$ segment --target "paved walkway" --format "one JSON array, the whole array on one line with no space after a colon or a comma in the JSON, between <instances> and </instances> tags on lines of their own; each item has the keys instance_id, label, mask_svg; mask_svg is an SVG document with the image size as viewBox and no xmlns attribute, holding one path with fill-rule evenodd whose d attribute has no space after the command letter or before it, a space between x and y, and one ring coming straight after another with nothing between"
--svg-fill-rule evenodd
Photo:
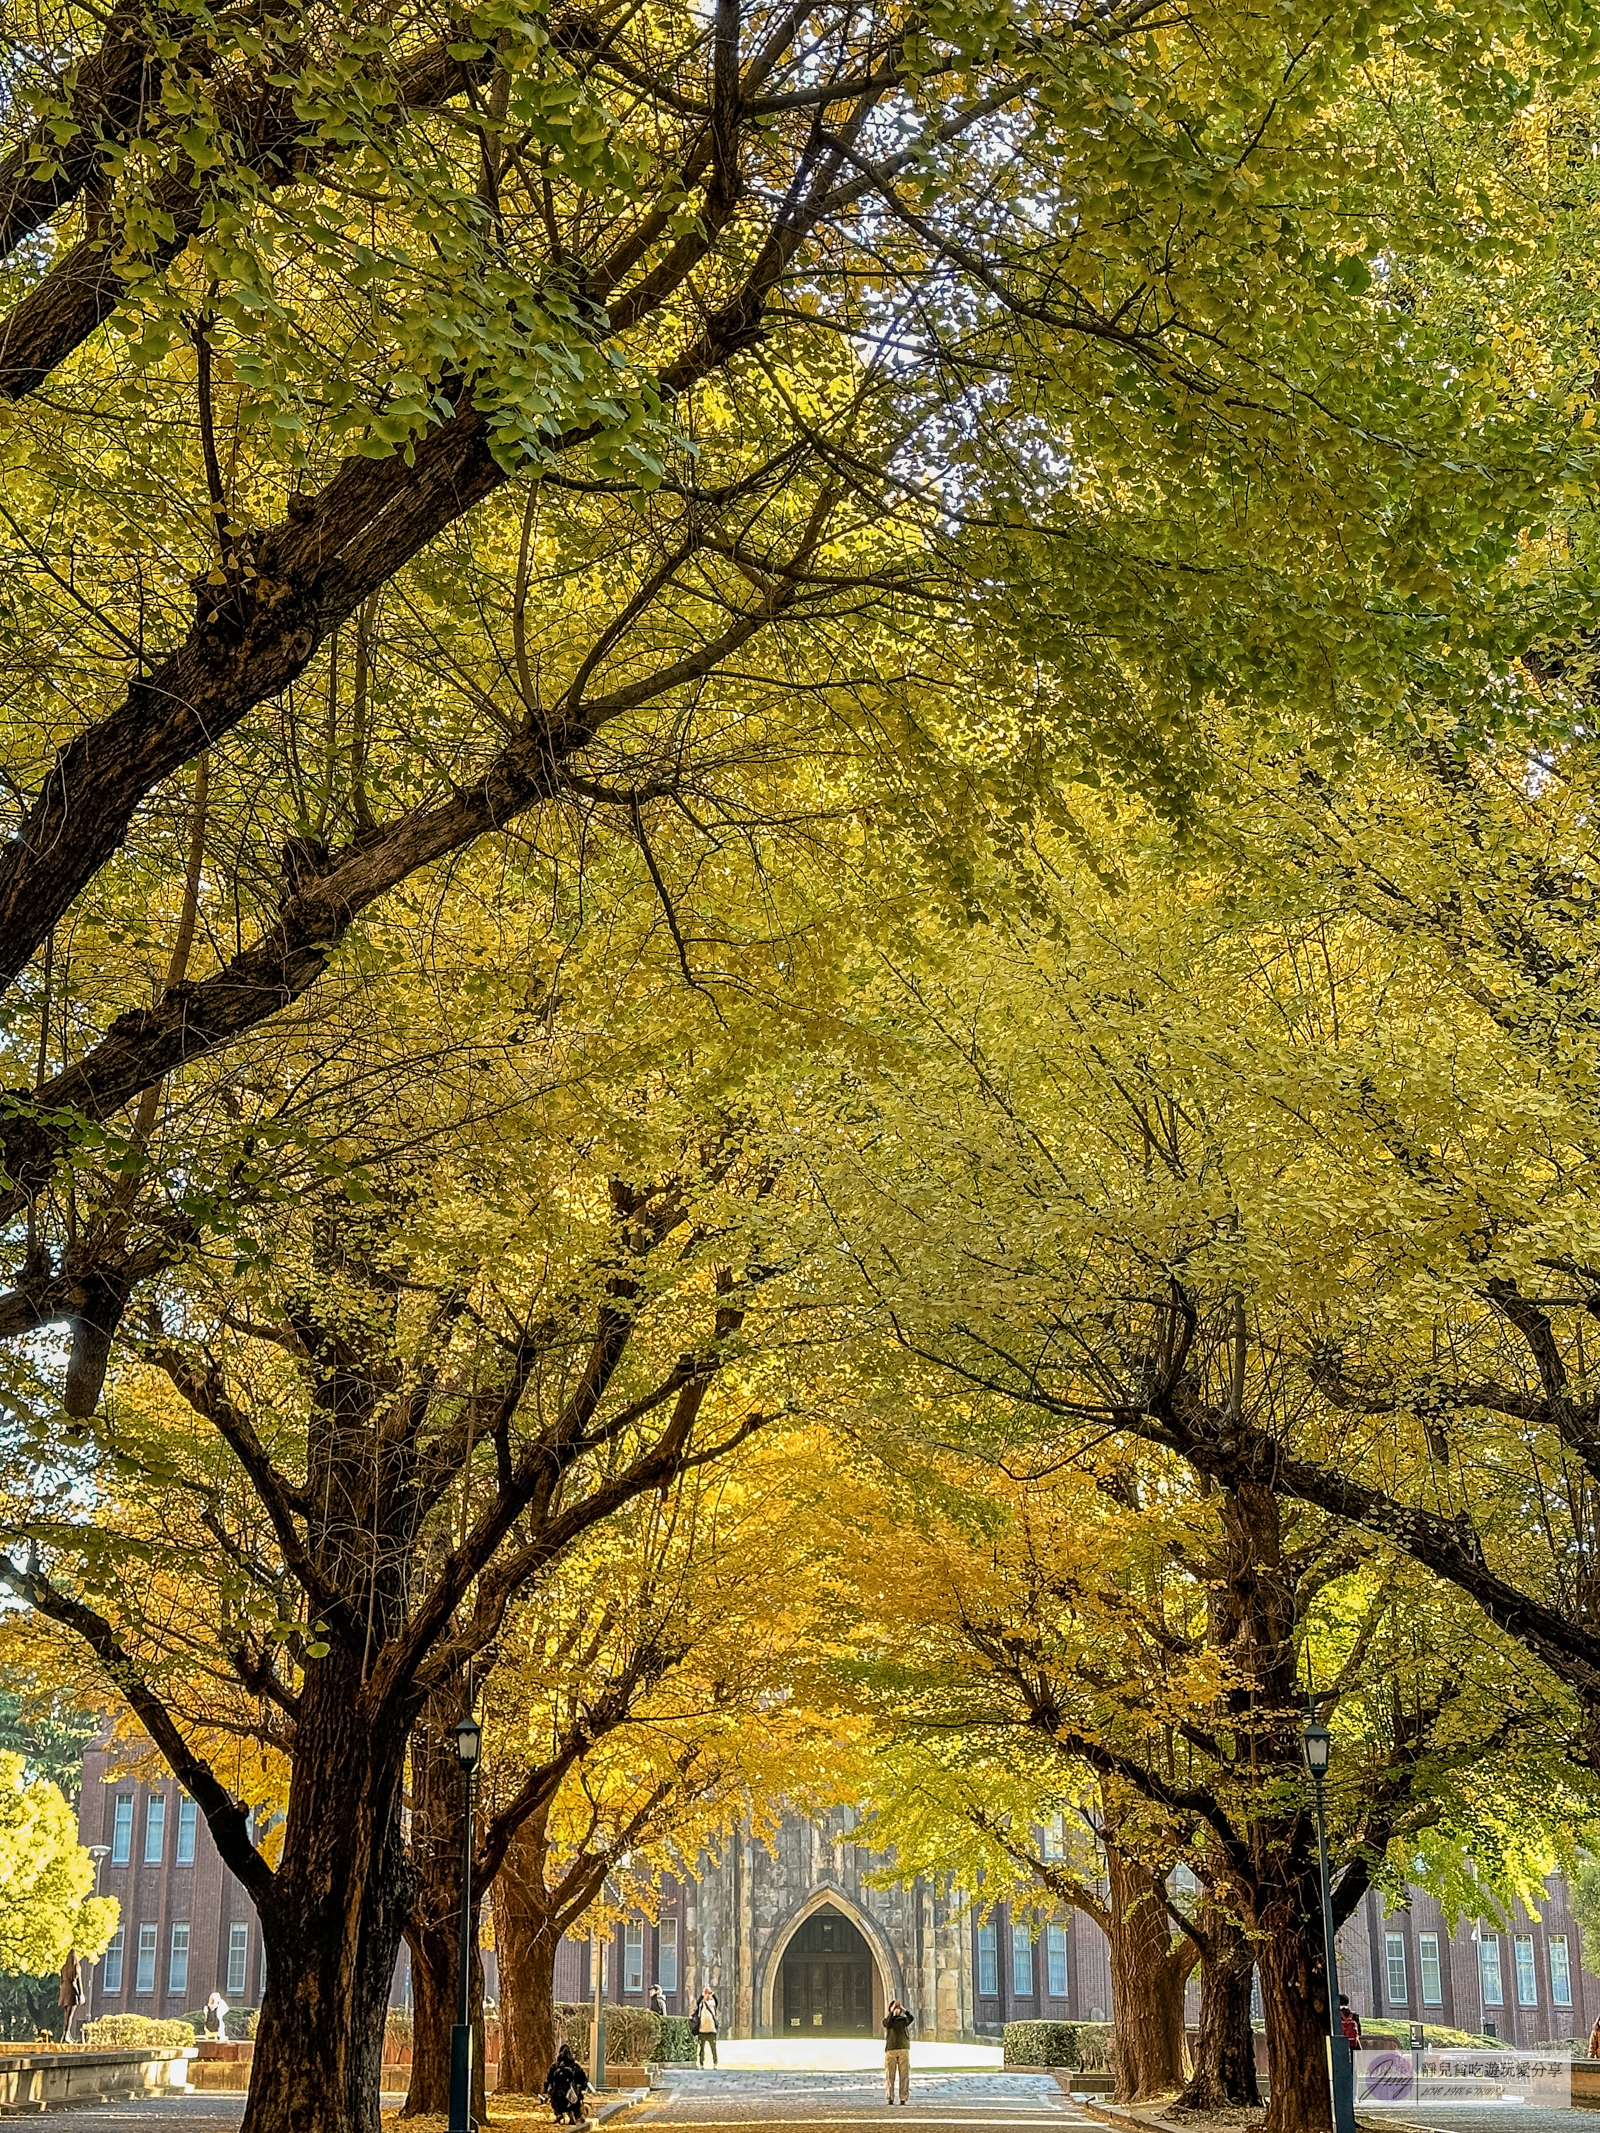
<instances>
[{"instance_id":1,"label":"paved walkway","mask_svg":"<svg viewBox=\"0 0 1600 2133\"><path fill-rule=\"evenodd\" d=\"M814 2038L804 2041L786 2036L766 2039L719 2039L719 2056L722 2069L810 2071L882 2070L883 2050L882 2038ZM1000 2045L971 2045L914 2040L911 2046L913 2070L958 2069L999 2071L1004 2057Z\"/></svg>"},{"instance_id":2,"label":"paved walkway","mask_svg":"<svg viewBox=\"0 0 1600 2133\"><path fill-rule=\"evenodd\" d=\"M791 2065L784 2068L663 2068L662 2085L629 2119L629 2125L705 2127L759 2123L769 2128L835 2126L888 2115L880 2055L846 2070ZM896 2119L947 2127L1089 2128L1094 2123L1049 2076L1004 2073L992 2063L972 2068L917 2067L914 2060L909 2105L892 2107Z\"/></svg>"}]
</instances>

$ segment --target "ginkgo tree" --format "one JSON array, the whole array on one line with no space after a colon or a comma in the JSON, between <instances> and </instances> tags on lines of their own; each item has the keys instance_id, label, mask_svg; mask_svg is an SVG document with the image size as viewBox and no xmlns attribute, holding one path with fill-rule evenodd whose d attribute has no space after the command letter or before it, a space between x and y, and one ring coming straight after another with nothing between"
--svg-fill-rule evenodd
<instances>
[{"instance_id":1,"label":"ginkgo tree","mask_svg":"<svg viewBox=\"0 0 1600 2133\"><path fill-rule=\"evenodd\" d=\"M401 1794L415 1723L506 1631L508 1609L610 1515L720 1458L786 1410L785 1184L740 1093L737 1064L706 1073L687 1029L644 1011L653 988L683 1003L669 943L629 966L569 964L561 1011L540 1000L534 942L504 896L447 996L413 991L393 1024L371 1016L354 1046L339 1050L325 1108L299 1118L304 1189L256 1209L245 1192L224 1251L197 1255L143 1313L97 1428L63 1442L40 1407L7 1472L6 1524L29 1538L7 1575L40 1619L87 1646L116 1696L206 1814L220 1851L261 1915L269 1971L250 2109L324 2111L342 2123L374 2108L383 2018L409 1898ZM283 1756L288 1787L276 1858L253 1841L242 1802L252 1796L251 1742ZM311 1100L326 1030L314 1024L272 1077L276 1095ZM631 993L640 1019L614 1032L607 1008ZM216 1752L218 1738L245 1743L244 1772Z\"/></svg>"},{"instance_id":2,"label":"ginkgo tree","mask_svg":"<svg viewBox=\"0 0 1600 2133\"><path fill-rule=\"evenodd\" d=\"M77 1840L76 1818L58 1788L46 1778L26 1776L22 1757L0 1750L0 1970L34 1977L59 1968L72 1949L88 1960L102 1955L116 1928L119 1912L116 1898L94 1896L95 1862Z\"/></svg>"},{"instance_id":3,"label":"ginkgo tree","mask_svg":"<svg viewBox=\"0 0 1600 2133\"><path fill-rule=\"evenodd\" d=\"M740 773L716 679L822 614L828 651L775 660L802 710L855 693L856 738L923 771L959 865L962 796L992 778L1006 823L1040 801L1062 747L1133 745L1117 653L1163 647L1157 725L1183 709L1198 679L1290 693L1312 666L1392 700L1365 646L1402 668L1447 640L1471 648L1469 687L1518 631L1503 585L1586 461L1564 408L1482 377L1426 311L1388 303L1376 264L1398 252L1442 272L1511 264L1527 250L1525 202L1488 186L1493 132L1535 94L1558 100L1592 62L1592 24L1477 0L1257 15L1039 0L915 10L721 1L711 12L571 5L307 7L248 21L192 0L152 13L57 3L17 38L0 185L8 557L0 641L14 833L0 856L0 975L9 988L9 1106L0 1130L15 1248L2 1328L74 1325L73 1411L92 1407L108 1325L209 1213L193 1196L176 1224L69 1220L74 1175L111 1134L125 1181L151 1148L150 1093L306 999L398 885L550 811L610 810L644 849L673 790L692 811L707 768ZM1395 78L1466 145L1433 189L1394 176ZM549 541L566 559L569 599L502 632L472 601L487 576L544 585ZM806 717L768 745L835 764L857 753ZM1029 666L1000 708L962 669L990 678L1018 643ZM864 610L902 641L886 662L852 627ZM660 716L647 748L625 726L647 706Z\"/></svg>"}]
</instances>

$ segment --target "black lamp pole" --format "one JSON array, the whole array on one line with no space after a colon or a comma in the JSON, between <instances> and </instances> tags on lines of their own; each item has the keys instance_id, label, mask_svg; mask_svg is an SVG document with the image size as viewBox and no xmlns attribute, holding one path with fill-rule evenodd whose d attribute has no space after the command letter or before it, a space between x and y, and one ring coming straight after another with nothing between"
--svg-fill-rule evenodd
<instances>
[{"instance_id":1,"label":"black lamp pole","mask_svg":"<svg viewBox=\"0 0 1600 2133\"><path fill-rule=\"evenodd\" d=\"M1340 2018L1336 1948L1331 1898L1331 1879L1325 1831L1324 1790L1331 1749L1331 1734L1313 1718L1303 1732L1304 1763L1313 1783L1323 1919L1329 2031L1328 2049L1333 2133L1356 2133L1353 2088L1353 2068L1349 2043L1344 2035Z\"/></svg>"},{"instance_id":2,"label":"black lamp pole","mask_svg":"<svg viewBox=\"0 0 1600 2133\"><path fill-rule=\"evenodd\" d=\"M450 2133L471 2133L472 2057L472 2031L470 2015L470 1960L471 1882L474 1778L481 1751L481 1726L470 1714L452 1730L464 1779L464 1799L457 2019L452 2035L450 2098Z\"/></svg>"}]
</instances>

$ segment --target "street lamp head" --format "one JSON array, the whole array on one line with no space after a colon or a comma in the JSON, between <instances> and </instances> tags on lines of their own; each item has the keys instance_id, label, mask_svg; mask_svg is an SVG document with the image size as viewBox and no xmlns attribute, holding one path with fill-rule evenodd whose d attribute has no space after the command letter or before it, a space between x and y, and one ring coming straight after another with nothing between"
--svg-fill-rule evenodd
<instances>
[{"instance_id":1,"label":"street lamp head","mask_svg":"<svg viewBox=\"0 0 1600 2133\"><path fill-rule=\"evenodd\" d=\"M1329 1765L1331 1738L1328 1729L1313 1720L1304 1728L1303 1749L1306 1770L1315 1779L1320 1779L1326 1775Z\"/></svg>"},{"instance_id":2,"label":"street lamp head","mask_svg":"<svg viewBox=\"0 0 1600 2133\"><path fill-rule=\"evenodd\" d=\"M455 1726L453 1731L459 1762L464 1773L470 1775L478 1764L481 1750L481 1724L469 1714Z\"/></svg>"},{"instance_id":3,"label":"street lamp head","mask_svg":"<svg viewBox=\"0 0 1600 2133\"><path fill-rule=\"evenodd\" d=\"M102 1844L87 1847L90 1856L98 1861L109 1856L110 1847Z\"/></svg>"}]
</instances>

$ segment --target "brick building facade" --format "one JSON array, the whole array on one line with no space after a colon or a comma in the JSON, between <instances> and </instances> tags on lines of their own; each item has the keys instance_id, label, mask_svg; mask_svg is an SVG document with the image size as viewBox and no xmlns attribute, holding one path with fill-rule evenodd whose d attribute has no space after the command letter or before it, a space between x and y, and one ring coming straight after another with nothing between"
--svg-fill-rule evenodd
<instances>
[{"instance_id":1,"label":"brick building facade","mask_svg":"<svg viewBox=\"0 0 1600 2133\"><path fill-rule=\"evenodd\" d=\"M260 1926L249 1896L223 1864L196 1805L170 1777L151 1783L116 1774L119 1762L98 1745L85 1754L79 1809L79 1842L108 1847L99 1876L99 1890L119 1901L121 1924L106 1954L90 1973L85 2017L124 2011L173 2018L202 2007L212 1992L220 1990L231 2006L257 2006L262 1995L265 1961Z\"/></svg>"},{"instance_id":2,"label":"brick building facade","mask_svg":"<svg viewBox=\"0 0 1600 2133\"><path fill-rule=\"evenodd\" d=\"M786 1816L771 1847L741 1829L716 1857L702 1854L694 1877L664 1882L656 1915L619 1921L605 1951L606 1999L643 2006L658 1983L671 2012L685 2012L703 1982L718 1990L724 2031L733 2034L875 2034L890 1996L915 2008L924 2037L996 2037L1007 2020L1107 2019L1111 2011L1108 1948L1097 1926L1073 1911L1042 1924L1014 1920L1003 1904L981 1923L963 1898L941 1895L923 1879L873 1886L891 1861L854 1842L858 1816L841 1808L820 1819ZM99 1887L121 1904L119 1935L90 1976L88 2015L127 2010L169 2017L194 2011L217 1990L236 2008L260 2004L266 1959L253 1904L218 1856L206 1824L174 1781L127 1778L102 1747L86 1754L79 1813L80 1842L107 1847ZM1552 1876L1536 1910L1519 1905L1506 1932L1468 1918L1450 1932L1433 1897L1414 1890L1405 1909L1390 1913L1370 1894L1339 1935L1341 1983L1359 2013L1500 2035L1524 2046L1586 2036L1600 2011L1600 1978L1585 1970L1565 1882ZM565 1942L555 1972L557 1999L576 2002L592 1996L591 1943ZM402 1952L394 1989L398 2005L410 2000L407 1956Z\"/></svg>"}]
</instances>

